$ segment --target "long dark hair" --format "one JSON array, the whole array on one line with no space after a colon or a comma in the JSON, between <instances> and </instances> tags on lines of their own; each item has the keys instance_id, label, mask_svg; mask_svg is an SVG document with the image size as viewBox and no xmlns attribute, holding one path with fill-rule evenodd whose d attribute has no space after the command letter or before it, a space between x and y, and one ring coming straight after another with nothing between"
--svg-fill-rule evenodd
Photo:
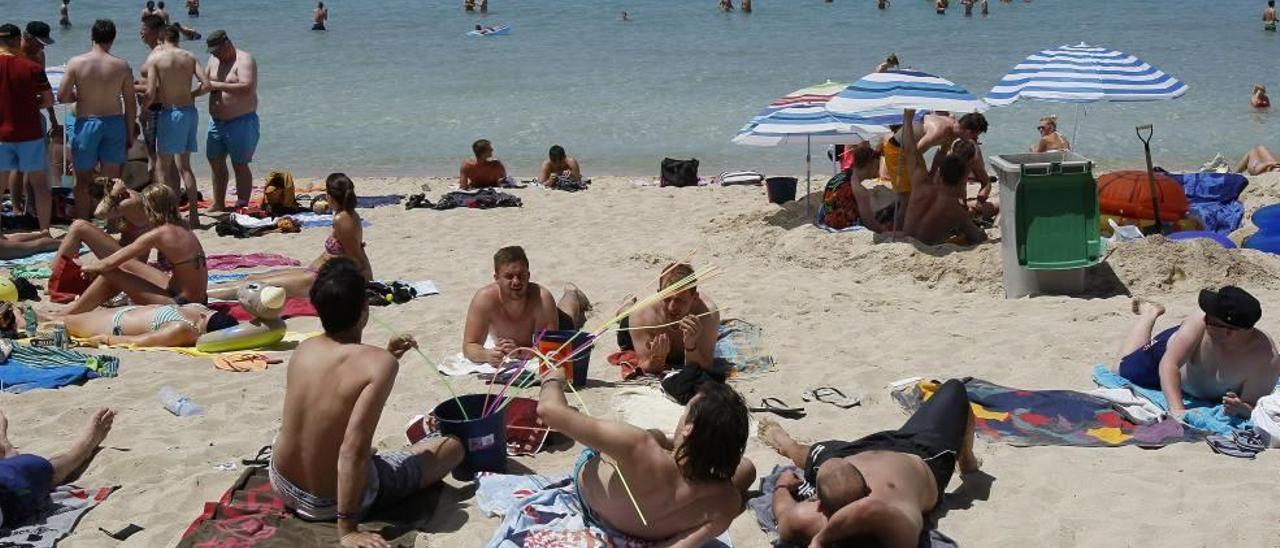
<instances>
[{"instance_id":1,"label":"long dark hair","mask_svg":"<svg viewBox=\"0 0 1280 548\"><path fill-rule=\"evenodd\" d=\"M343 173L331 173L326 180L326 193L336 201L330 205L336 211L354 212L357 204L357 197L355 192L354 185L350 178Z\"/></svg>"},{"instance_id":2,"label":"long dark hair","mask_svg":"<svg viewBox=\"0 0 1280 548\"><path fill-rule=\"evenodd\" d=\"M722 382L708 381L699 386L698 394L688 405L686 424L692 426L692 430L682 441L674 456L685 478L694 481L716 482L731 480L744 453L749 435L748 411L745 402L737 392Z\"/></svg>"}]
</instances>

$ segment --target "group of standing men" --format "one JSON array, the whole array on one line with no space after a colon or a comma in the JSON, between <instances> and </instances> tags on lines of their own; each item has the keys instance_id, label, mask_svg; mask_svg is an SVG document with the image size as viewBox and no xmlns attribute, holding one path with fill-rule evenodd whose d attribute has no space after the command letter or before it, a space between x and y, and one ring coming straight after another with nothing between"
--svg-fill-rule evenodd
<instances>
[{"instance_id":1,"label":"group of standing men","mask_svg":"<svg viewBox=\"0 0 1280 548\"><path fill-rule=\"evenodd\" d=\"M256 63L250 53L236 48L224 30L213 31L205 41L210 57L203 68L193 54L180 47L182 31L154 12L141 16L140 40L151 50L136 79L128 62L110 53L117 36L115 23L105 19L96 21L91 30L92 49L69 60L56 96L57 101L68 105L66 141L74 169L76 216L87 220L93 211L89 190L96 176L120 177L129 151L141 135L153 181L167 184L181 195L185 185L191 224L197 224L196 183L189 156L198 151L196 98L208 93L210 119L205 147L213 176L212 211L225 210L225 194L231 176L226 164L229 157L236 180L237 207L247 205L252 188L251 163L259 135ZM52 105L56 97L45 72L44 46L54 43L47 24L32 21L24 34L13 24L0 25L0 181L10 181L19 194L25 183L32 189L40 231L47 231L51 220L48 141L62 136Z\"/></svg>"}]
</instances>

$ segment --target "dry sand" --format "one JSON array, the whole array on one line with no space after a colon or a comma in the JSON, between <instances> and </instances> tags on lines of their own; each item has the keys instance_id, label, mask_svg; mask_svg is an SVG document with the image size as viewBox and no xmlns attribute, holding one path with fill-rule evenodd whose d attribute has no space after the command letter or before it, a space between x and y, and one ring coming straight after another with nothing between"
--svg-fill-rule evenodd
<instances>
[{"instance_id":1,"label":"dry sand","mask_svg":"<svg viewBox=\"0 0 1280 548\"><path fill-rule=\"evenodd\" d=\"M627 179L598 179L592 190L577 194L527 189L522 209L440 212L389 207L365 211L369 254L377 278L434 279L444 294L372 312L417 338L433 360L458 351L466 306L474 290L491 277L491 253L502 245L521 244L529 251L534 279L558 292L563 282L576 282L599 306L589 326L604 320L621 298L655 276L663 265L697 247L696 265L716 264L725 273L702 287L727 313L762 326L779 371L737 386L751 402L770 395L798 404L803 388L830 383L864 396L863 406L847 410L810 403L808 419L781 422L801 440L847 439L899 425L905 416L886 394L885 383L908 376L973 376L1014 387L1088 389L1090 365L1111 362L1131 319L1127 291L1168 304L1166 326L1194 310L1196 290L1228 281L1248 287L1269 307L1280 301L1280 259L1254 251L1226 253L1212 246L1176 244L1158 239L1119 248L1091 279L1092 298L1003 299L997 243L967 249L878 242L868 233L828 234L806 224L803 201L780 208L767 203L760 188L639 189ZM118 546L98 530L135 523L145 527L126 546L170 546L209 501L216 500L240 472L215 470L215 465L248 457L270 442L279 424L285 365L238 375L214 370L209 361L161 353L122 353L121 375L76 387L0 397L15 443L25 451L46 452L63 447L93 407L107 405L119 410L114 431L79 483L86 486L121 485L121 489L84 519L64 547ZM963 546L1280 546L1280 505L1272 501L1280 451L1267 451L1254 462L1214 455L1205 444L1184 444L1158 449L1017 448L980 442L977 449L994 481L987 496L948 510L939 525ZM374 440L380 450L401 447L405 421L447 397L431 365L407 356ZM498 524L477 511L470 487L449 480L450 488L416 546L480 546ZM208 253L276 251L310 262L328 233L317 229L242 241L206 235ZM155 393L171 384L208 408L206 416L178 419L161 408ZM514 460L515 466L547 473L567 470L577 452L563 450ZM360 179L356 186L363 195L416 192L423 179ZM768 543L750 515L742 514L730 529L736 546L761 547ZM1250 207L1278 201L1280 179L1256 180L1245 196ZM611 383L620 377L603 359L616 345L609 339L594 351L591 377ZM613 387L585 390L584 398L597 414L608 413ZM754 439L747 453L763 471L782 460ZM1259 327L1280 335L1280 314L1271 309ZM294 331L318 329L316 319L290 320ZM461 391L484 391L477 380L454 380ZM366 341L382 344L389 336L371 326ZM433 198L448 185L433 179Z\"/></svg>"}]
</instances>

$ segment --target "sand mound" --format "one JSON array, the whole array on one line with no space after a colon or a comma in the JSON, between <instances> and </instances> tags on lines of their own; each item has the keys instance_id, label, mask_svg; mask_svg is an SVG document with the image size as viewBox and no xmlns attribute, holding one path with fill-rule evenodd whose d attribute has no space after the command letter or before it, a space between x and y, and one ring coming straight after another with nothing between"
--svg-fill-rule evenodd
<instances>
[{"instance_id":1,"label":"sand mound","mask_svg":"<svg viewBox=\"0 0 1280 548\"><path fill-rule=\"evenodd\" d=\"M1248 288L1280 288L1280 258L1266 253L1250 250L1227 250L1209 240L1198 239L1185 242L1174 242L1160 236L1153 236L1140 241L1121 244L1112 249L1106 263L1113 270L1120 282L1131 292L1137 294L1185 292L1201 288L1230 284Z\"/></svg>"}]
</instances>

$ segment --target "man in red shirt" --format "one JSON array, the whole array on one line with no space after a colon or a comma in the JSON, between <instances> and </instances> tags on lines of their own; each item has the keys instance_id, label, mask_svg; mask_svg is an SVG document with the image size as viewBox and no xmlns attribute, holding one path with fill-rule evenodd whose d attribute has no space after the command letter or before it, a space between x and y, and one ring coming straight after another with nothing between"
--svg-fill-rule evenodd
<instances>
[{"instance_id":1,"label":"man in red shirt","mask_svg":"<svg viewBox=\"0 0 1280 548\"><path fill-rule=\"evenodd\" d=\"M46 173L48 165L47 149L40 110L51 106L53 99L51 88L43 68L26 57L20 49L22 31L13 24L0 25L0 178L8 178L8 172L17 171L26 174L35 194L37 214L40 231L48 232L51 213L50 190Z\"/></svg>"}]
</instances>

